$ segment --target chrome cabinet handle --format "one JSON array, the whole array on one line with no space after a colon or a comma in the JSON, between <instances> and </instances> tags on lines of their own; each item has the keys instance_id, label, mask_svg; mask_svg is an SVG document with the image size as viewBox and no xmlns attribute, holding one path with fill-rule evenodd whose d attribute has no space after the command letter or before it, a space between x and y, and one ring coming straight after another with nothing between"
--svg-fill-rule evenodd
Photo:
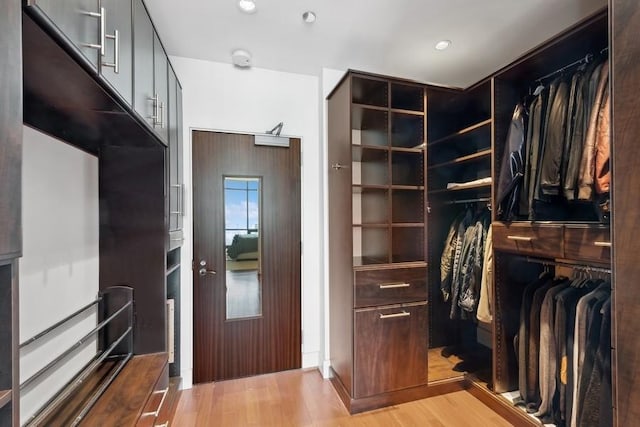
<instances>
[{"instance_id":1,"label":"chrome cabinet handle","mask_svg":"<svg viewBox=\"0 0 640 427\"><path fill-rule=\"evenodd\" d=\"M153 122L153 126L157 126L160 122L159 121L159 108L158 95L154 93L154 96L150 98L150 102L151 100L153 104L153 113L151 117L149 118L151 118Z\"/></svg>"},{"instance_id":2,"label":"chrome cabinet handle","mask_svg":"<svg viewBox=\"0 0 640 427\"><path fill-rule=\"evenodd\" d=\"M101 56L105 56L105 33L106 19L105 8L101 7L99 12L93 12L85 11L79 12L83 15L90 17L99 19L99 27L100 39L99 44L83 43L83 46L90 48L99 50Z\"/></svg>"},{"instance_id":3,"label":"chrome cabinet handle","mask_svg":"<svg viewBox=\"0 0 640 427\"><path fill-rule=\"evenodd\" d=\"M165 104L164 102L160 102L159 108L160 116L160 125L163 130L165 127Z\"/></svg>"},{"instance_id":4,"label":"chrome cabinet handle","mask_svg":"<svg viewBox=\"0 0 640 427\"><path fill-rule=\"evenodd\" d=\"M347 169L350 168L346 165L344 165L339 163L335 163L331 165L331 169L332 168L335 170Z\"/></svg>"},{"instance_id":5,"label":"chrome cabinet handle","mask_svg":"<svg viewBox=\"0 0 640 427\"><path fill-rule=\"evenodd\" d=\"M593 245L597 247L606 247L611 248L612 246L611 242L603 241L596 241L592 243L594 244Z\"/></svg>"},{"instance_id":6,"label":"chrome cabinet handle","mask_svg":"<svg viewBox=\"0 0 640 427\"><path fill-rule=\"evenodd\" d=\"M119 75L119 70L120 42L119 31L114 29L114 34L105 36L107 39L114 40L114 62L110 63L105 61L102 66L113 68L115 73Z\"/></svg>"},{"instance_id":7,"label":"chrome cabinet handle","mask_svg":"<svg viewBox=\"0 0 640 427\"><path fill-rule=\"evenodd\" d=\"M412 285L409 283L391 283L389 284L379 284L379 288L382 289L386 289L405 288L409 287Z\"/></svg>"},{"instance_id":8,"label":"chrome cabinet handle","mask_svg":"<svg viewBox=\"0 0 640 427\"><path fill-rule=\"evenodd\" d=\"M379 317L381 319L386 319L395 318L406 317L410 316L410 312L404 311L403 309L403 311L399 313L387 314L388 315L380 314Z\"/></svg>"},{"instance_id":9,"label":"chrome cabinet handle","mask_svg":"<svg viewBox=\"0 0 640 427\"><path fill-rule=\"evenodd\" d=\"M508 238L507 239L515 241L519 241L530 242L535 239L532 237L516 236L510 235L506 237Z\"/></svg>"}]
</instances>

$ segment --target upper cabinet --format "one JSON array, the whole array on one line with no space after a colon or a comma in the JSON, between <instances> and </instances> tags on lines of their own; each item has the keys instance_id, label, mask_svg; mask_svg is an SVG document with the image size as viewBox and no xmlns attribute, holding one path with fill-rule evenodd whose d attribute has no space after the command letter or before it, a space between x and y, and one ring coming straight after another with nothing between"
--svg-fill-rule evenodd
<instances>
[{"instance_id":1,"label":"upper cabinet","mask_svg":"<svg viewBox=\"0 0 640 427\"><path fill-rule=\"evenodd\" d=\"M134 45L134 108L137 114L147 123L152 127L156 122L156 103L154 99L154 81L153 77L154 69L153 65L154 41L154 32L153 27L142 0L134 0L134 26L135 30Z\"/></svg>"},{"instance_id":2,"label":"upper cabinet","mask_svg":"<svg viewBox=\"0 0 640 427\"><path fill-rule=\"evenodd\" d=\"M133 65L133 55L132 42L133 38L132 27L132 5L131 0L102 0L102 11L105 15L104 28L104 39L100 42L104 44L104 54L100 55L100 72L104 77L124 99L128 105L132 105L133 89L132 79Z\"/></svg>"},{"instance_id":3,"label":"upper cabinet","mask_svg":"<svg viewBox=\"0 0 640 427\"><path fill-rule=\"evenodd\" d=\"M157 33L154 31L153 41L154 63L154 89L155 115L156 119L154 125L154 129L162 141L166 144L168 141L168 136L169 132L167 123L168 115L168 105L169 101L168 88L168 59Z\"/></svg>"},{"instance_id":4,"label":"upper cabinet","mask_svg":"<svg viewBox=\"0 0 640 427\"><path fill-rule=\"evenodd\" d=\"M169 196L169 221L170 243L170 250L181 245L182 239L182 221L184 200L183 196L182 167L182 161L181 114L180 110L181 90L172 67L169 67L169 90L168 94L169 106L168 112L169 144L168 160Z\"/></svg>"},{"instance_id":5,"label":"upper cabinet","mask_svg":"<svg viewBox=\"0 0 640 427\"><path fill-rule=\"evenodd\" d=\"M68 1L52 0L29 0L27 5L37 7L51 22L56 28L60 35L67 38L92 66L97 69L102 48L101 37L104 32L103 24L105 19L101 12L98 0L72 0Z\"/></svg>"}]
</instances>

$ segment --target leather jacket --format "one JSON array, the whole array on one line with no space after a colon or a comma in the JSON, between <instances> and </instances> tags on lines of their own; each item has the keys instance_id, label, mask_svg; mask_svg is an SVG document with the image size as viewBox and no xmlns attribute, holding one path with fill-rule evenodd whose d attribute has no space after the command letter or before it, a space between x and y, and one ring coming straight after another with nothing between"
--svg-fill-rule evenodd
<instances>
[{"instance_id":1,"label":"leather jacket","mask_svg":"<svg viewBox=\"0 0 640 427\"><path fill-rule=\"evenodd\" d=\"M501 165L500 174L497 191L497 198L498 208L497 213L498 217L504 220L510 220L519 214L520 200L520 194L524 172L524 161L525 131L526 110L522 104L518 104L514 111L509 129L504 153Z\"/></svg>"}]
</instances>

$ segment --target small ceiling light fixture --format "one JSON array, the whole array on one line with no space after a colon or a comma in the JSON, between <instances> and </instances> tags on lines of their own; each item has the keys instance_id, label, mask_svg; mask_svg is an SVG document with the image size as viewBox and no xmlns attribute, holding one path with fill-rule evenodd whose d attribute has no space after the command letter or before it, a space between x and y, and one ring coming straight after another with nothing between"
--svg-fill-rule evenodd
<instances>
[{"instance_id":1,"label":"small ceiling light fixture","mask_svg":"<svg viewBox=\"0 0 640 427\"><path fill-rule=\"evenodd\" d=\"M452 42L449 40L442 40L438 42L437 42L435 46L435 49L441 51L446 49L450 46Z\"/></svg>"},{"instance_id":2,"label":"small ceiling light fixture","mask_svg":"<svg viewBox=\"0 0 640 427\"><path fill-rule=\"evenodd\" d=\"M238 7L244 12L248 14L251 14L256 12L256 5L254 1L252 0L239 0L238 3Z\"/></svg>"},{"instance_id":3,"label":"small ceiling light fixture","mask_svg":"<svg viewBox=\"0 0 640 427\"><path fill-rule=\"evenodd\" d=\"M232 62L236 67L244 69L251 67L251 55L248 51L241 49L237 49L232 52Z\"/></svg>"},{"instance_id":4,"label":"small ceiling light fixture","mask_svg":"<svg viewBox=\"0 0 640 427\"><path fill-rule=\"evenodd\" d=\"M313 23L315 22L317 18L315 13L312 11L307 11L303 13L302 17L305 23Z\"/></svg>"}]
</instances>

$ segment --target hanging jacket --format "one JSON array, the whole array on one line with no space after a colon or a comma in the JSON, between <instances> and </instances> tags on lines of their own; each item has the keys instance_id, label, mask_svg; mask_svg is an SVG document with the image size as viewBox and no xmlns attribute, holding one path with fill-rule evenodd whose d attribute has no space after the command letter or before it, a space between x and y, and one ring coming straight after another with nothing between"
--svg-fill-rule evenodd
<instances>
[{"instance_id":1,"label":"hanging jacket","mask_svg":"<svg viewBox=\"0 0 640 427\"><path fill-rule=\"evenodd\" d=\"M527 141L529 146L527 150L528 154L526 160L526 180L525 189L527 201L525 205L526 211L522 213L525 213L531 221L534 217L534 211L533 211L535 191L538 180L538 165L543 136L544 122L544 111L546 107L548 88L540 93L531 106L530 118Z\"/></svg>"},{"instance_id":2,"label":"hanging jacket","mask_svg":"<svg viewBox=\"0 0 640 427\"><path fill-rule=\"evenodd\" d=\"M471 318L467 313L474 313L477 308L480 290L480 286L482 275L482 268L484 257L484 249L489 221L488 212L485 211L479 215L474 225L470 227L467 233L465 233L465 244L466 250L463 256L462 269L460 281L460 292L458 300L458 306L462 311L462 318ZM467 238L470 241L466 242Z\"/></svg>"},{"instance_id":3,"label":"hanging jacket","mask_svg":"<svg viewBox=\"0 0 640 427\"><path fill-rule=\"evenodd\" d=\"M522 104L518 104L515 108L512 118L508 133L500 171L500 175L497 189L498 217L504 220L512 220L519 213L520 193L524 171L524 149L526 130L525 126L526 114L526 110Z\"/></svg>"},{"instance_id":4,"label":"hanging jacket","mask_svg":"<svg viewBox=\"0 0 640 427\"><path fill-rule=\"evenodd\" d=\"M493 294L493 254L492 231L491 225L489 225L484 248L484 255L483 266L480 290L480 297L478 302L477 319L482 322L489 323L493 320Z\"/></svg>"},{"instance_id":5,"label":"hanging jacket","mask_svg":"<svg viewBox=\"0 0 640 427\"><path fill-rule=\"evenodd\" d=\"M446 238L440 265L441 279L440 286L444 302L450 300L453 266L456 250L458 235L458 230L460 223L465 216L466 212L463 212L456 217L450 226L448 234Z\"/></svg>"},{"instance_id":6,"label":"hanging jacket","mask_svg":"<svg viewBox=\"0 0 640 427\"><path fill-rule=\"evenodd\" d=\"M560 80L557 85L557 89L553 101L549 106L547 127L545 137L545 146L541 161L540 182L540 186L543 194L549 196L555 196L560 193L561 171L562 158L566 131L567 115L567 106L569 102L569 86L565 81Z\"/></svg>"},{"instance_id":7,"label":"hanging jacket","mask_svg":"<svg viewBox=\"0 0 640 427\"><path fill-rule=\"evenodd\" d=\"M598 88L591 113L587 135L585 139L582 159L580 166L578 193L578 200L588 200L592 199L595 174L595 161L597 141L597 133L598 121L605 99L605 95L608 85L609 69L608 64L606 61L601 68L598 83Z\"/></svg>"},{"instance_id":8,"label":"hanging jacket","mask_svg":"<svg viewBox=\"0 0 640 427\"><path fill-rule=\"evenodd\" d=\"M596 138L595 171L595 189L598 194L608 193L610 190L610 183L611 177L609 164L610 160L610 117L610 94L608 90L605 93L605 100L599 113L598 124Z\"/></svg>"}]
</instances>

